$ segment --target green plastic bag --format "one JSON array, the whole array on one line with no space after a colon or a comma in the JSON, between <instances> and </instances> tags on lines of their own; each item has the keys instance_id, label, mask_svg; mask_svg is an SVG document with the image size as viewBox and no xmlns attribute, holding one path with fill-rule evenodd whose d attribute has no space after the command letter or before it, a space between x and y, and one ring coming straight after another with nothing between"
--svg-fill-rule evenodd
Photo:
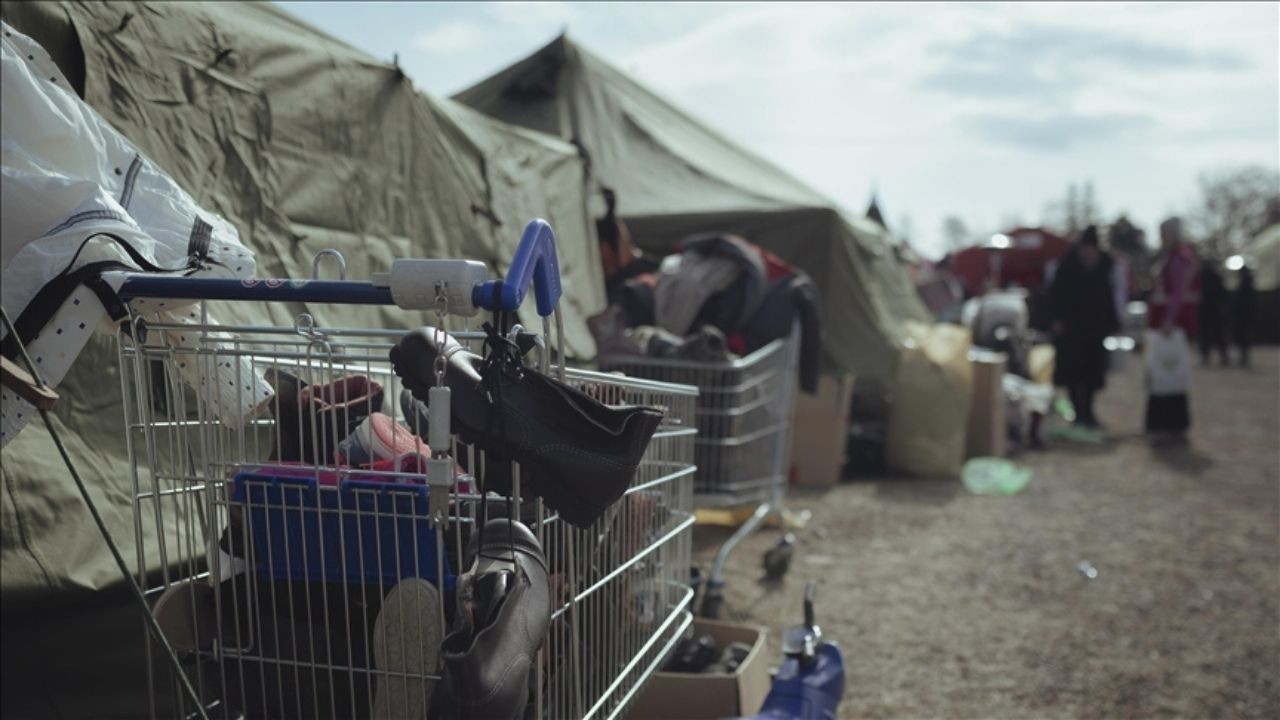
<instances>
[{"instance_id":1,"label":"green plastic bag","mask_svg":"<svg viewBox=\"0 0 1280 720\"><path fill-rule=\"evenodd\" d=\"M964 464L961 474L962 482L968 491L977 495L991 495L1004 496L1016 494L1028 484L1033 474L1030 468L1021 467L1006 459L997 457L977 457L969 460Z\"/></svg>"},{"instance_id":2,"label":"green plastic bag","mask_svg":"<svg viewBox=\"0 0 1280 720\"><path fill-rule=\"evenodd\" d=\"M1070 400L1061 394L1055 396L1053 403L1053 411L1066 421L1070 423L1075 421L1076 415L1074 407Z\"/></svg>"},{"instance_id":3,"label":"green plastic bag","mask_svg":"<svg viewBox=\"0 0 1280 720\"><path fill-rule=\"evenodd\" d=\"M1105 437L1101 431L1079 426L1074 425L1062 426L1053 428L1050 433L1050 438L1064 440L1076 443L1099 445L1105 442Z\"/></svg>"}]
</instances>

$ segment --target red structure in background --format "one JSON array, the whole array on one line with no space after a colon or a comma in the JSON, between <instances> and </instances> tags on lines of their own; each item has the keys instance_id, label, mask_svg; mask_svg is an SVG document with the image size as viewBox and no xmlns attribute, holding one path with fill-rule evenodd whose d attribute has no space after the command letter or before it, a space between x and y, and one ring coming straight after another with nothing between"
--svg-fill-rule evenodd
<instances>
[{"instance_id":1,"label":"red structure in background","mask_svg":"<svg viewBox=\"0 0 1280 720\"><path fill-rule=\"evenodd\" d=\"M989 281L993 281L995 287L1004 287L1013 284L1036 292L1045 285L1047 269L1051 263L1061 258L1071 246L1069 241L1043 228L1019 227L1003 233L1009 239L1007 248L997 249L988 244L970 247L953 253L948 268L958 278L965 290L966 297L982 295L988 287Z\"/></svg>"}]
</instances>

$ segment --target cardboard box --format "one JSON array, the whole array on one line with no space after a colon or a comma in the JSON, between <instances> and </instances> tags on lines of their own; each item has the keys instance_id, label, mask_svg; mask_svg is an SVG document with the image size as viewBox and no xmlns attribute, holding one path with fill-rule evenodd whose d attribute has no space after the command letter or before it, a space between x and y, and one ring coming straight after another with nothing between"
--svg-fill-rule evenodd
<instances>
[{"instance_id":1,"label":"cardboard box","mask_svg":"<svg viewBox=\"0 0 1280 720\"><path fill-rule=\"evenodd\" d=\"M1006 359L1004 354L985 351L970 354L973 371L973 392L966 441L966 458L989 456L1002 457L1007 453L1007 406L1004 396L1002 379L1005 371Z\"/></svg>"},{"instance_id":2,"label":"cardboard box","mask_svg":"<svg viewBox=\"0 0 1280 720\"><path fill-rule=\"evenodd\" d=\"M837 484L846 460L850 408L854 383L854 376L837 377L824 375L820 377L817 394L811 395L801 391L797 397L792 434L791 464L796 485L816 487L828 487Z\"/></svg>"},{"instance_id":3,"label":"cardboard box","mask_svg":"<svg viewBox=\"0 0 1280 720\"><path fill-rule=\"evenodd\" d=\"M736 641L750 644L752 649L735 673L702 673L696 674L657 672L651 677L628 713L629 720L712 720L753 715L758 711L769 691L771 684L765 639L767 630L763 627L735 624L695 618L694 634L710 634L720 647Z\"/></svg>"}]
</instances>

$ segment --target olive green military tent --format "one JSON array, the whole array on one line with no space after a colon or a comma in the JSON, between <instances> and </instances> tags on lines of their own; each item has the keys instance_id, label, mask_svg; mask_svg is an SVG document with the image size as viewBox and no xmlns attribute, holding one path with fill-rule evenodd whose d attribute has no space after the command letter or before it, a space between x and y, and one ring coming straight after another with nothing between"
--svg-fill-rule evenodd
<instances>
[{"instance_id":1,"label":"olive green military tent","mask_svg":"<svg viewBox=\"0 0 1280 720\"><path fill-rule=\"evenodd\" d=\"M873 388L892 376L902 322L911 319L928 319L908 275L900 244L879 225L836 208L833 202L762 158L715 132L563 35L530 56L454 96L458 100L503 121L563 137L582 147L594 181L617 191L619 211L639 244L652 251L665 251L687 233L721 230L739 233L810 273L820 290L824 320L826 364L832 369L853 371Z\"/></svg>"},{"instance_id":2,"label":"olive green military tent","mask_svg":"<svg viewBox=\"0 0 1280 720\"><path fill-rule=\"evenodd\" d=\"M558 231L568 349L581 358L595 353L583 319L604 306L603 281L584 194L584 167L577 150L560 139L505 124L451 101L422 95L398 68L361 53L298 20L275 5L256 3L3 3L3 20L41 43L86 102L190 193L200 205L226 217L257 256L259 276L309 277L314 253L327 247L343 251L352 280L385 270L396 256L463 257L485 261L494 273L505 271L525 221L541 215ZM1 454L0 575L4 597L4 717L139 717L145 715L141 625L121 589L120 577L41 422L26 428ZM92 340L62 384L53 419L126 558L134 557L134 527L114 340L100 336ZM427 314L388 308L289 305L245 305L223 321L285 324L309 310L324 325L347 327L405 327L428 322Z\"/></svg>"}]
</instances>

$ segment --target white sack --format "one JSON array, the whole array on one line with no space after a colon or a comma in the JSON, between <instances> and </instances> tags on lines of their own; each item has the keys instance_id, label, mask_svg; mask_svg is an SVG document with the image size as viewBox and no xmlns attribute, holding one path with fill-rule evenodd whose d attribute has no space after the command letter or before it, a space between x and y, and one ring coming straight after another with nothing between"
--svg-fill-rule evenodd
<instances>
[{"instance_id":1,"label":"white sack","mask_svg":"<svg viewBox=\"0 0 1280 720\"><path fill-rule=\"evenodd\" d=\"M1150 395L1176 395L1188 392L1191 378L1191 356L1187 338L1181 329L1175 329L1167 335L1157 330L1148 330L1146 337L1147 380Z\"/></svg>"},{"instance_id":2,"label":"white sack","mask_svg":"<svg viewBox=\"0 0 1280 720\"><path fill-rule=\"evenodd\" d=\"M253 253L240 243L236 229L218 215L203 208L76 95L48 54L33 40L3 24L0 88L0 203L0 302L14 322L44 285L71 266L111 259L133 265L124 251L105 237L84 242L96 233L109 232L120 237L154 265L166 268L187 268L197 225L208 239L207 264L193 276L252 278L257 270ZM71 294L27 349L43 379L56 388L96 328L114 331L97 296L82 285ZM221 392L215 399L223 422L234 427L260 410L271 389L245 361L241 376L253 379L245 392ZM0 447L6 445L34 415L34 408L7 390L0 390ZM161 322L184 322L183 302L173 301L147 315ZM195 375L183 373L190 383Z\"/></svg>"}]
</instances>

